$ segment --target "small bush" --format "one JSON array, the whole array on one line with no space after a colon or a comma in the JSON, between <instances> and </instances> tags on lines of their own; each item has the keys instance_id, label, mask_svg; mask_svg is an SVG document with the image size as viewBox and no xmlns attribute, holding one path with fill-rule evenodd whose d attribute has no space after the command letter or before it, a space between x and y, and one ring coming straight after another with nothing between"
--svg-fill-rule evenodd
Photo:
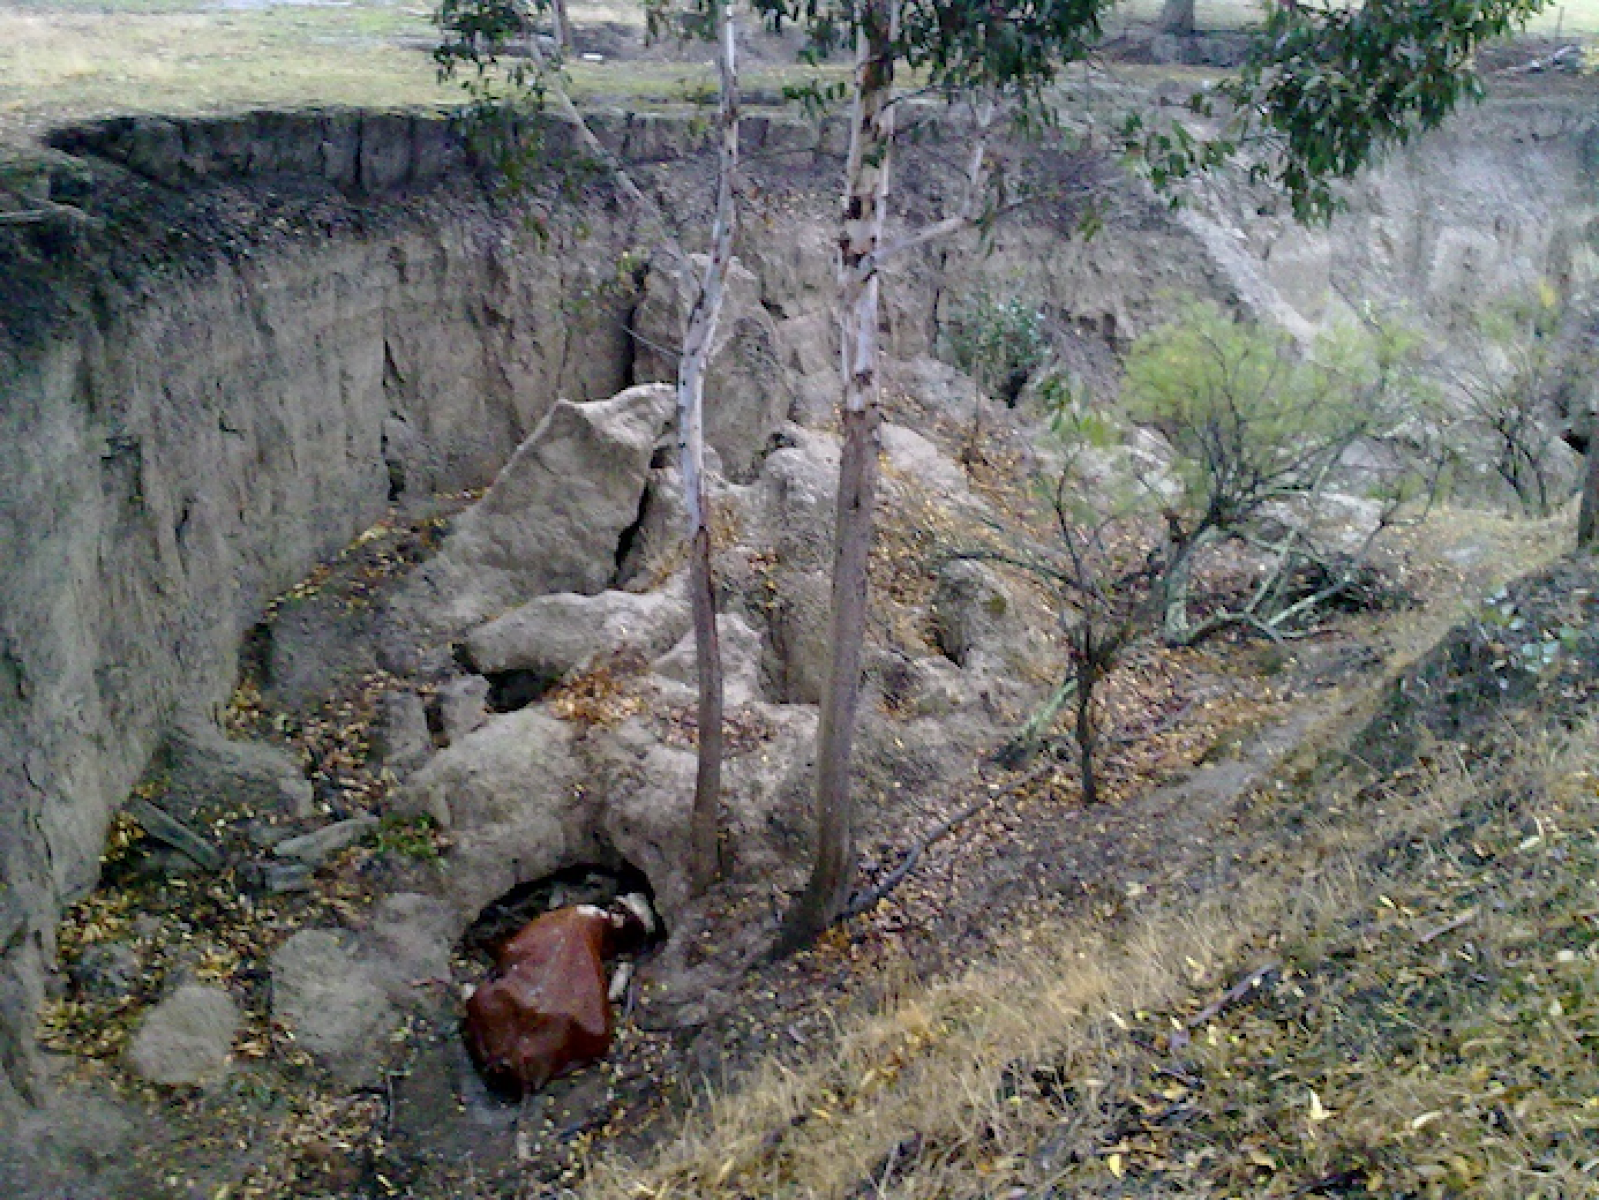
<instances>
[{"instance_id":1,"label":"small bush","mask_svg":"<svg viewBox=\"0 0 1599 1200\"><path fill-rule=\"evenodd\" d=\"M1050 343L1043 313L1017 296L998 299L985 290L956 312L950 324L947 343L955 365L970 374L984 391L1013 407L1031 376L1047 362L1050 354Z\"/></svg>"},{"instance_id":2,"label":"small bush","mask_svg":"<svg viewBox=\"0 0 1599 1200\"><path fill-rule=\"evenodd\" d=\"M431 815L425 813L412 816L389 815L382 818L376 835L375 844L380 853L397 855L421 862L439 862L446 843L437 822Z\"/></svg>"}]
</instances>

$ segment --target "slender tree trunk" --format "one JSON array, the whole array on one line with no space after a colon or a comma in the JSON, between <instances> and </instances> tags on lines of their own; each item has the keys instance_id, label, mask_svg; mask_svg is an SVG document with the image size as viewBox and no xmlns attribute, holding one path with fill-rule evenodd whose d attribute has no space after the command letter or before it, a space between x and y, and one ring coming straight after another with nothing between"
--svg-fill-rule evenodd
<instances>
[{"instance_id":1,"label":"slender tree trunk","mask_svg":"<svg viewBox=\"0 0 1599 1200\"><path fill-rule=\"evenodd\" d=\"M735 186L739 146L736 61L732 0L715 0L719 46L721 147L716 212L708 262L690 312L680 358L677 390L680 462L689 524L691 602L696 642L698 689L698 762L691 820L690 885L695 894L703 893L717 876L721 770L723 757L723 680L716 617L708 494L704 466L704 381L723 302L725 278L732 251L736 221Z\"/></svg>"},{"instance_id":2,"label":"slender tree trunk","mask_svg":"<svg viewBox=\"0 0 1599 1200\"><path fill-rule=\"evenodd\" d=\"M880 441L880 392L878 371L879 269L893 139L893 49L897 34L899 0L863 0L857 43L855 94L840 245L840 320L842 340L843 438L837 506L830 637L831 659L818 736L816 802L817 836L816 858L807 888L787 916L777 950L785 953L810 942L845 909L854 868L853 809L848 779L861 687L861 664L867 606L868 558L872 536Z\"/></svg>"},{"instance_id":3,"label":"slender tree trunk","mask_svg":"<svg viewBox=\"0 0 1599 1200\"><path fill-rule=\"evenodd\" d=\"M560 54L564 57L570 54L572 47L570 25L567 0L550 0L555 43Z\"/></svg>"},{"instance_id":4,"label":"slender tree trunk","mask_svg":"<svg viewBox=\"0 0 1599 1200\"><path fill-rule=\"evenodd\" d=\"M1199 552L1216 537L1211 528L1203 528L1175 550L1173 560L1166 572L1161 586L1162 602L1162 635L1167 644L1184 645L1191 635L1188 613L1193 567Z\"/></svg>"},{"instance_id":5,"label":"slender tree trunk","mask_svg":"<svg viewBox=\"0 0 1599 1200\"><path fill-rule=\"evenodd\" d=\"M1179 549L1162 582L1162 622L1163 638L1168 644L1181 645L1190 633L1188 609L1194 547L1190 545Z\"/></svg>"},{"instance_id":6,"label":"slender tree trunk","mask_svg":"<svg viewBox=\"0 0 1599 1200\"><path fill-rule=\"evenodd\" d=\"M1093 694L1098 681L1098 669L1093 657L1094 652L1091 636L1084 635L1084 660L1079 667L1076 701L1076 737L1079 753L1083 801L1085 806L1094 806L1098 801L1096 763L1097 740L1092 708Z\"/></svg>"},{"instance_id":7,"label":"slender tree trunk","mask_svg":"<svg viewBox=\"0 0 1599 1200\"><path fill-rule=\"evenodd\" d=\"M1157 27L1160 33L1182 37L1192 36L1196 31L1195 0L1165 0L1157 22Z\"/></svg>"},{"instance_id":8,"label":"slender tree trunk","mask_svg":"<svg viewBox=\"0 0 1599 1200\"><path fill-rule=\"evenodd\" d=\"M1578 518L1576 543L1579 550L1592 550L1599 547L1599 420L1595 420L1596 435L1590 438L1585 455L1585 472Z\"/></svg>"}]
</instances>

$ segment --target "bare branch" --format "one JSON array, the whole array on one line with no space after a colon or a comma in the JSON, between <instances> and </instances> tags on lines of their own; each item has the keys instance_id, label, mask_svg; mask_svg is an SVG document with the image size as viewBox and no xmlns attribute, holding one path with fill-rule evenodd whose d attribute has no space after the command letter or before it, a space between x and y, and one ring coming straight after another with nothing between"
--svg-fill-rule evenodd
<instances>
[{"instance_id":1,"label":"bare branch","mask_svg":"<svg viewBox=\"0 0 1599 1200\"><path fill-rule=\"evenodd\" d=\"M967 187L961 208L957 213L878 249L875 253L876 266L880 266L896 257L936 240L951 235L975 224L988 183L988 139L994 116L995 106L992 97L985 95L976 102L976 132L967 170Z\"/></svg>"},{"instance_id":2,"label":"bare branch","mask_svg":"<svg viewBox=\"0 0 1599 1200\"><path fill-rule=\"evenodd\" d=\"M871 888L854 892L841 915L846 919L864 914L897 888L910 874L928 849L985 809L1043 780L1054 768L1049 766L1003 788L990 786L990 790L968 806L942 821L913 842L904 854L898 866Z\"/></svg>"}]
</instances>

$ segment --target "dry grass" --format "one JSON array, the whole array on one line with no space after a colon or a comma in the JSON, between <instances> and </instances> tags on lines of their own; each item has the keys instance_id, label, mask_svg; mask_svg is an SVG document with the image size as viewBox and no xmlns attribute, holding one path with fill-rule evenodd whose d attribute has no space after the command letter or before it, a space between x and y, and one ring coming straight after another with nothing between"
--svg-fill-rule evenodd
<instances>
[{"instance_id":1,"label":"dry grass","mask_svg":"<svg viewBox=\"0 0 1599 1200\"><path fill-rule=\"evenodd\" d=\"M599 1157L582 1194L595 1197L790 1197L1299 1196L1320 1195L1572 1197L1599 1193L1599 725L1552 733L1537 727L1426 750L1413 766L1380 781L1339 764L1371 705L1357 703L1247 809L1254 834L1218 836L1216 855L1241 854L1248 866L1225 895L1159 887L1111 919L1021 922L1002 951L955 979L930 986L902 981L874 1016L845 1024L819 1056L768 1062L736 1091L711 1098L651 1163ZM1456 513L1453 531L1494 550L1477 577L1528 565L1555 540L1484 518L1468 529ZM1410 662L1443 631L1438 612L1410 621L1391 644L1397 662ZM1258 985L1224 1000L1232 985L1265 969Z\"/></svg>"},{"instance_id":2,"label":"dry grass","mask_svg":"<svg viewBox=\"0 0 1599 1200\"><path fill-rule=\"evenodd\" d=\"M1407 804L1331 814L1274 870L1232 895L1190 906L1153 906L1118 931L1029 930L1002 958L950 984L907 993L872 1020L843 1032L824 1060L769 1068L740 1093L719 1099L649 1168L601 1160L587 1196L916 1197L1353 1194L1522 1197L1591 1195L1599 1184L1599 1075L1593 1053L1599 1022L1596 870L1599 865L1596 731L1589 727L1567 742L1527 744L1522 761L1542 790L1534 802L1451 842L1493 785L1457 769L1438 770ZM1187 1048L1172 1038L1231 982L1267 961L1278 965L1261 988L1195 1026ZM1397 851L1401 857L1384 871L1375 862Z\"/></svg>"}]
</instances>

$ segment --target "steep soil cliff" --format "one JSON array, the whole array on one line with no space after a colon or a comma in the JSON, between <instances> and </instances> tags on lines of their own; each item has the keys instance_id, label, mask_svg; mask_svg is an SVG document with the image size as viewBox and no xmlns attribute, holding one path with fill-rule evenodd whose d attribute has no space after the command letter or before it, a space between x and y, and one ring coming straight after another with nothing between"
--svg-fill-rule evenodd
<instances>
[{"instance_id":1,"label":"steep soil cliff","mask_svg":"<svg viewBox=\"0 0 1599 1200\"><path fill-rule=\"evenodd\" d=\"M366 119L265 120L247 129L128 121L62 140L86 157L71 167L73 209L3 241L6 311L0 479L0 615L0 948L0 1086L26 1087L27 1012L37 996L58 904L92 887L108 822L176 713L205 713L230 691L242 638L267 602L402 499L483 485L557 396L607 396L627 380L632 279L613 284L627 229L605 220L580 234L565 216L535 236L474 177L455 134L440 120L395 120L381 152ZM306 152L308 165L264 156Z\"/></svg>"},{"instance_id":2,"label":"steep soil cliff","mask_svg":"<svg viewBox=\"0 0 1599 1200\"><path fill-rule=\"evenodd\" d=\"M37 1086L29 1017L42 994L59 911L94 885L108 823L176 719L211 711L234 686L241 645L268 602L389 510L485 484L558 398L593 399L670 370L670 358L634 342L641 301L651 285L644 237L610 191L580 170L557 129L544 140L545 182L524 198L508 200L445 121L401 115L331 113L185 122L130 119L62 135L29 194L50 197L39 222L0 229L1 370L6 381L0 420L0 900L0 1128ZM987 254L961 241L909 262L890 291L890 348L907 359L936 350L941 318L982 286L1041 306L1090 371L1162 314L1173 292L1200 293L1308 327L1368 283L1441 319L1465 290L1491 292L1545 276L1576 285L1593 271L1593 120L1561 107L1497 109L1378 173L1333 230L1307 239L1251 212L1252 197L1230 191L1178 217L1085 157L1038 153L1030 169L1079 181L1067 200L1026 213L1000 230ZM770 321L772 359L796 419L824 420L835 388L828 301L837 126L751 122L755 186L740 248L755 303ZM605 134L693 226L709 200L692 123L613 117ZM929 212L954 183L939 164L910 159L906 205ZM1090 242L1071 236L1087 191L1101 195L1106 228ZM734 423L722 448L747 471L760 455ZM1461 178L1480 180L1469 203L1458 199Z\"/></svg>"}]
</instances>

